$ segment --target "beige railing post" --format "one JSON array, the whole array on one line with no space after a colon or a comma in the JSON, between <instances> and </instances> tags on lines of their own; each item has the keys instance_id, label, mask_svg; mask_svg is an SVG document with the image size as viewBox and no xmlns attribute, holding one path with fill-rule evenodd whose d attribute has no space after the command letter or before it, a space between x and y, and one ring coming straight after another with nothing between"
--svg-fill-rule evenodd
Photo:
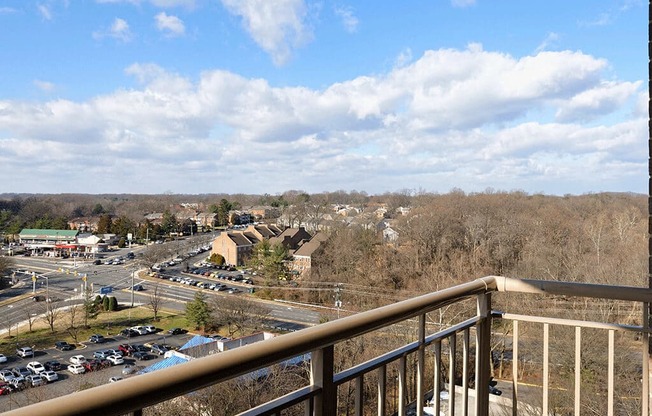
<instances>
[{"instance_id":1,"label":"beige railing post","mask_svg":"<svg viewBox=\"0 0 652 416\"><path fill-rule=\"evenodd\" d=\"M490 348L491 326L491 295L487 293L477 296L477 315L483 318L476 326L476 369L475 378L476 400L476 415L481 416L487 416L489 412L489 391L490 371L491 361L490 356L491 352Z\"/></svg>"},{"instance_id":2,"label":"beige railing post","mask_svg":"<svg viewBox=\"0 0 652 416\"><path fill-rule=\"evenodd\" d=\"M311 385L321 388L322 393L315 397L314 416L335 416L337 405L337 391L333 382L334 366L334 348L332 345L312 352L311 357Z\"/></svg>"}]
</instances>

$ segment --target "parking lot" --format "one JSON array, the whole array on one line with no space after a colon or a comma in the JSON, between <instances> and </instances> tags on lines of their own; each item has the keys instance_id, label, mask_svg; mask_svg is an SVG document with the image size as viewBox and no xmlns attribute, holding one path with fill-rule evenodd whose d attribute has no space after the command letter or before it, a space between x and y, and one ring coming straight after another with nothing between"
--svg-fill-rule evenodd
<instances>
[{"instance_id":1,"label":"parking lot","mask_svg":"<svg viewBox=\"0 0 652 416\"><path fill-rule=\"evenodd\" d=\"M61 364L62 368L56 372L59 379L37 387L27 387L23 390L0 396L0 413L19 407L104 384L109 383L111 378L123 378L134 377L138 371L161 360L165 356L149 352L144 354L148 359L135 359L133 355L124 356L122 364L101 366L96 367L94 371L87 371L83 374L74 374L66 369L72 357L81 355L88 361L93 360L96 352L114 349L119 351L119 346L124 344L139 345L165 345L172 349L177 349L186 343L194 335L190 334L171 335L162 331L153 334L134 336L128 338L121 335L105 336L102 343L93 343L86 341L76 345L74 349L67 351L61 351L53 347L41 350L34 350L34 356L20 357L16 355L7 355L7 362L0 364L0 372L16 368L26 368L29 363L35 361L42 363L57 361Z\"/></svg>"}]
</instances>

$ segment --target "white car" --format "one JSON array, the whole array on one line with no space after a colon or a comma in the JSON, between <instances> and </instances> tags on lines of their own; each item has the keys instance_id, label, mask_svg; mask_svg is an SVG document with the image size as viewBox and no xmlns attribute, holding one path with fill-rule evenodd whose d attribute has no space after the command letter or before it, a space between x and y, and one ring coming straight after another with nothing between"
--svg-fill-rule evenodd
<instances>
[{"instance_id":1,"label":"white car","mask_svg":"<svg viewBox=\"0 0 652 416\"><path fill-rule=\"evenodd\" d=\"M76 356L72 356L69 360L71 364L76 365L80 365L86 362L87 361L85 357L82 355L74 355Z\"/></svg>"},{"instance_id":2,"label":"white car","mask_svg":"<svg viewBox=\"0 0 652 416\"><path fill-rule=\"evenodd\" d=\"M16 377L15 376L13 372L9 370L0 370L0 380L6 382L7 382L12 379Z\"/></svg>"},{"instance_id":3,"label":"white car","mask_svg":"<svg viewBox=\"0 0 652 416\"><path fill-rule=\"evenodd\" d=\"M148 334L149 333L155 333L157 332L157 328L155 326L151 325L148 325L144 327Z\"/></svg>"},{"instance_id":4,"label":"white car","mask_svg":"<svg viewBox=\"0 0 652 416\"><path fill-rule=\"evenodd\" d=\"M119 365L124 363L124 358L123 360L122 356L116 355L111 355L105 358L113 365Z\"/></svg>"},{"instance_id":5,"label":"white car","mask_svg":"<svg viewBox=\"0 0 652 416\"><path fill-rule=\"evenodd\" d=\"M123 378L119 376L114 376L116 377L111 377L109 380L110 383L118 382L119 381L123 379Z\"/></svg>"},{"instance_id":6,"label":"white car","mask_svg":"<svg viewBox=\"0 0 652 416\"><path fill-rule=\"evenodd\" d=\"M7 357L5 355L1 354L0 355L0 363L6 363L7 361Z\"/></svg>"},{"instance_id":7,"label":"white car","mask_svg":"<svg viewBox=\"0 0 652 416\"><path fill-rule=\"evenodd\" d=\"M52 382L58 380L58 375L56 372L52 371L45 371L41 373L40 372L40 376L46 380L48 382Z\"/></svg>"},{"instance_id":8,"label":"white car","mask_svg":"<svg viewBox=\"0 0 652 416\"><path fill-rule=\"evenodd\" d=\"M32 361L34 362L29 362L26 367L34 374L38 374L46 370L44 366L39 362L37 361Z\"/></svg>"},{"instance_id":9,"label":"white car","mask_svg":"<svg viewBox=\"0 0 652 416\"><path fill-rule=\"evenodd\" d=\"M27 383L33 387L41 386L42 385L46 384L46 380L42 378L39 374L32 374L34 375L30 375L25 378Z\"/></svg>"},{"instance_id":10,"label":"white car","mask_svg":"<svg viewBox=\"0 0 652 416\"><path fill-rule=\"evenodd\" d=\"M78 364L69 364L67 368L69 372L70 372L73 374L81 374L85 373L86 370L85 369L82 365Z\"/></svg>"},{"instance_id":11,"label":"white car","mask_svg":"<svg viewBox=\"0 0 652 416\"><path fill-rule=\"evenodd\" d=\"M137 332L141 335L144 335L148 333L147 329L143 326L135 326L131 328L131 329Z\"/></svg>"}]
</instances>

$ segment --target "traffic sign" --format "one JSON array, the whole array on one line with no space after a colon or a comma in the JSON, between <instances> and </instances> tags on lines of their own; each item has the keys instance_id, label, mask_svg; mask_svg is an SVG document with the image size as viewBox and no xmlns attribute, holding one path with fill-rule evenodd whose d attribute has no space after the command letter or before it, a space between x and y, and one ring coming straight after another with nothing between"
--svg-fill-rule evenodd
<instances>
[{"instance_id":1,"label":"traffic sign","mask_svg":"<svg viewBox=\"0 0 652 416\"><path fill-rule=\"evenodd\" d=\"M113 287L111 286L100 287L100 294L105 294L112 293L113 289Z\"/></svg>"}]
</instances>

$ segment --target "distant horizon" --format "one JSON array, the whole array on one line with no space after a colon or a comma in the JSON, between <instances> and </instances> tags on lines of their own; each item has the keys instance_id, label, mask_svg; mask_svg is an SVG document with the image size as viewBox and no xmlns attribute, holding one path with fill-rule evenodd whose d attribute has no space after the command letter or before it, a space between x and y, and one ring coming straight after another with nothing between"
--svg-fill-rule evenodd
<instances>
[{"instance_id":1,"label":"distant horizon","mask_svg":"<svg viewBox=\"0 0 652 416\"><path fill-rule=\"evenodd\" d=\"M309 193L334 192L323 189L358 189L376 195L408 188L443 194L456 187L467 193L483 192L486 188L520 190L529 194L570 195L609 192L647 192L649 130L648 3L636 0L596 0L591 2L455 0L432 2L366 2L358 0L337 3L308 0L273 1L123 0L76 2L54 0L45 2L6 2L0 5L0 78L0 174L3 192L32 194L279 194L285 189L302 189Z\"/></svg>"}]
</instances>

